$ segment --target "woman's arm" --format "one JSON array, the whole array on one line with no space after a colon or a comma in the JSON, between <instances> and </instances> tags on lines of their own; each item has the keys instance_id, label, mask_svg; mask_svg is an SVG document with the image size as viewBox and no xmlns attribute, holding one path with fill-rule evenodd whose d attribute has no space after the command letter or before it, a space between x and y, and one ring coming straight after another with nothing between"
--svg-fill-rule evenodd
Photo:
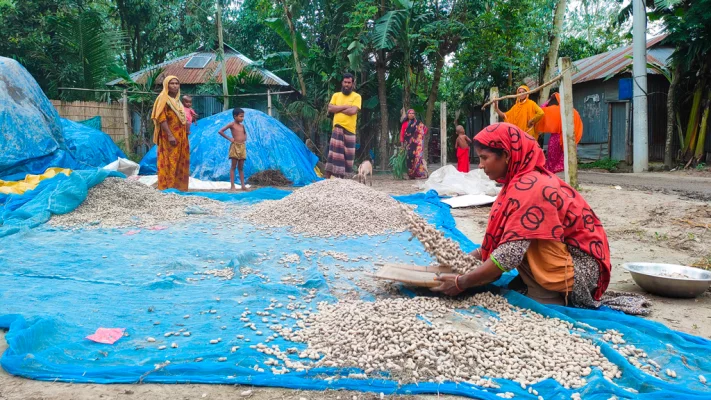
<instances>
[{"instance_id":1,"label":"woman's arm","mask_svg":"<svg viewBox=\"0 0 711 400\"><path fill-rule=\"evenodd\" d=\"M502 122L505 122L506 120L506 115L500 110L498 105L498 101L495 101L494 104L495 110Z\"/></svg>"},{"instance_id":2,"label":"woman's arm","mask_svg":"<svg viewBox=\"0 0 711 400\"><path fill-rule=\"evenodd\" d=\"M167 137L171 145L176 145L177 141L175 137L171 131L167 122L167 120L165 120L160 123L161 130Z\"/></svg>"},{"instance_id":3,"label":"woman's arm","mask_svg":"<svg viewBox=\"0 0 711 400\"><path fill-rule=\"evenodd\" d=\"M528 126L529 128L534 126L537 122L541 120L545 114L543 110L534 102L531 100L533 103L535 113L534 117L530 120L528 122Z\"/></svg>"},{"instance_id":4,"label":"woman's arm","mask_svg":"<svg viewBox=\"0 0 711 400\"><path fill-rule=\"evenodd\" d=\"M501 244L494 250L490 256L481 266L466 274L441 276L437 280L443 281L441 285L431 290L435 291L439 291L449 295L456 295L469 288L484 285L495 281L505 272L512 270L520 265L530 244L530 240L520 240ZM481 250L479 248L470 254L477 258L481 259Z\"/></svg>"},{"instance_id":5,"label":"woman's arm","mask_svg":"<svg viewBox=\"0 0 711 400\"><path fill-rule=\"evenodd\" d=\"M430 290L437 292L441 292L447 295L452 296L457 295L467 289L472 287L481 286L495 281L501 277L503 271L498 268L491 259L487 259L483 264L472 271L462 275L447 274L434 278L442 283L438 286Z\"/></svg>"}]
</instances>

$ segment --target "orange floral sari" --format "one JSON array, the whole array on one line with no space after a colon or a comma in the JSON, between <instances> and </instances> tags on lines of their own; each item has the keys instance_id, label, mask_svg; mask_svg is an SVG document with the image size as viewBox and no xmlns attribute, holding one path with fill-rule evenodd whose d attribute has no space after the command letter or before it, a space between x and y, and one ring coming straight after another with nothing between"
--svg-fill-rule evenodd
<instances>
[{"instance_id":1,"label":"orange floral sari","mask_svg":"<svg viewBox=\"0 0 711 400\"><path fill-rule=\"evenodd\" d=\"M190 152L187 131L187 124L183 106L180 102L180 91L174 98L169 95L168 88L170 81L178 78L174 76L167 76L163 82L163 90L156 99L151 116L154 122L154 134L153 141L158 146L157 153L158 190L173 188L187 192L188 188L190 169ZM177 143L173 146L159 125L166 122Z\"/></svg>"},{"instance_id":2,"label":"orange floral sari","mask_svg":"<svg viewBox=\"0 0 711 400\"><path fill-rule=\"evenodd\" d=\"M186 129L186 125L182 124L176 113L171 108L166 106L156 121L159 124L165 121L176 139L176 145L172 145L169 141L167 136L161 131L159 135L157 159L158 179L158 189L162 190L170 188L174 188L182 191L188 191L188 187L190 170L190 154L189 143Z\"/></svg>"}]
</instances>

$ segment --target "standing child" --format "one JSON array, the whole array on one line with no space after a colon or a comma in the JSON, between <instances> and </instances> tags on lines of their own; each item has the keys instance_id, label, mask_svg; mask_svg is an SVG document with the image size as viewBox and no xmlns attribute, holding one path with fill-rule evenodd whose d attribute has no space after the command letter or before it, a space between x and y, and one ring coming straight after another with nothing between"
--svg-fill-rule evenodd
<instances>
[{"instance_id":1,"label":"standing child","mask_svg":"<svg viewBox=\"0 0 711 400\"><path fill-rule=\"evenodd\" d=\"M468 173L470 169L469 155L470 153L469 147L469 143L471 143L471 139L468 138L465 133L464 127L459 124L456 128L456 132L458 136L456 142L456 153L458 162L457 163L457 170L464 173Z\"/></svg>"},{"instance_id":2,"label":"standing child","mask_svg":"<svg viewBox=\"0 0 711 400\"><path fill-rule=\"evenodd\" d=\"M186 126L187 134L190 135L190 129L192 124L196 123L198 114L192 109L192 97L188 95L184 95L181 99L184 109L186 120Z\"/></svg>"},{"instance_id":3,"label":"standing child","mask_svg":"<svg viewBox=\"0 0 711 400\"><path fill-rule=\"evenodd\" d=\"M242 190L247 190L244 180L244 163L246 159L246 147L247 133L243 124L245 114L241 108L234 108L233 113L234 121L229 123L219 130L219 134L231 142L228 156L231 161L230 180L231 186L231 190L235 190L235 168L238 168L241 187ZM228 128L231 132L231 138L224 133Z\"/></svg>"}]
</instances>

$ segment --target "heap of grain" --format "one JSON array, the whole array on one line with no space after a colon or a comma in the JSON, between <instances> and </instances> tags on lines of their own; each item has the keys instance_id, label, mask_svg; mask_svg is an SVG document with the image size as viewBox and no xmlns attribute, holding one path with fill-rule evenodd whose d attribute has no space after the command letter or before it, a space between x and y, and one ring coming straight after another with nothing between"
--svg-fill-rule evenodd
<instances>
[{"instance_id":1,"label":"heap of grain","mask_svg":"<svg viewBox=\"0 0 711 400\"><path fill-rule=\"evenodd\" d=\"M225 210L225 204L207 198L195 196L185 196L169 193L164 193L139 182L120 178L107 178L101 183L92 188L84 202L73 212L66 214L53 216L50 222L51 225L62 227L75 227L79 226L96 227L142 227L189 218L193 215L200 214L221 215Z\"/></svg>"},{"instance_id":2,"label":"heap of grain","mask_svg":"<svg viewBox=\"0 0 711 400\"><path fill-rule=\"evenodd\" d=\"M463 274L473 269L482 262L471 255L461 251L459 244L452 240L445 237L443 233L427 222L407 207L400 207L401 214L408 224L408 227L411 232L423 245L426 251L437 260L440 265L451 267L454 272Z\"/></svg>"},{"instance_id":3,"label":"heap of grain","mask_svg":"<svg viewBox=\"0 0 711 400\"><path fill-rule=\"evenodd\" d=\"M407 227L399 211L399 203L388 195L360 184L352 180L338 179L330 179L321 181L299 189L281 200L261 202L243 216L252 223L272 227L289 227L291 232L313 236L328 237L385 234L389 232L402 232Z\"/></svg>"},{"instance_id":4,"label":"heap of grain","mask_svg":"<svg viewBox=\"0 0 711 400\"><path fill-rule=\"evenodd\" d=\"M621 371L601 354L600 348L590 340L581 336L571 323L512 306L503 297L489 293L482 293L463 299L450 299L425 297L381 299L371 302L356 300L343 300L335 304L320 303L316 313L305 313L297 323L298 329L271 327L287 340L305 343L309 346L298 355L303 361L293 361L286 356L292 349L282 353L277 346L265 347L262 343L256 346L258 351L274 356L283 361L287 369L304 370L321 366L363 369L366 377L385 370L405 382L437 381L467 381L481 386L498 387L489 378L502 378L517 381L524 387L552 377L567 388L577 388L586 385L586 378L595 367L600 368L606 379L620 378ZM483 307L498 314L498 319L485 314L466 315L455 311L473 306ZM484 329L470 329L478 322ZM460 319L461 323L451 324L452 319Z\"/></svg>"}]
</instances>

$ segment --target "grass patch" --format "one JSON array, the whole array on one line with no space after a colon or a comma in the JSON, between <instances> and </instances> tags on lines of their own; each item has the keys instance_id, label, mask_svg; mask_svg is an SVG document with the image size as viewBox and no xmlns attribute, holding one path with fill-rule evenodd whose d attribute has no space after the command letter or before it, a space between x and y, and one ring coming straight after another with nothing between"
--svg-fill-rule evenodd
<instances>
[{"instance_id":1,"label":"grass patch","mask_svg":"<svg viewBox=\"0 0 711 400\"><path fill-rule=\"evenodd\" d=\"M706 270L711 270L711 254L707 254L707 255L703 257L691 265L691 266L699 268Z\"/></svg>"},{"instance_id":2,"label":"grass patch","mask_svg":"<svg viewBox=\"0 0 711 400\"><path fill-rule=\"evenodd\" d=\"M617 171L618 167L619 161L614 159L604 158L590 163L579 164L578 168L583 170L596 169L602 169L611 172Z\"/></svg>"}]
</instances>

